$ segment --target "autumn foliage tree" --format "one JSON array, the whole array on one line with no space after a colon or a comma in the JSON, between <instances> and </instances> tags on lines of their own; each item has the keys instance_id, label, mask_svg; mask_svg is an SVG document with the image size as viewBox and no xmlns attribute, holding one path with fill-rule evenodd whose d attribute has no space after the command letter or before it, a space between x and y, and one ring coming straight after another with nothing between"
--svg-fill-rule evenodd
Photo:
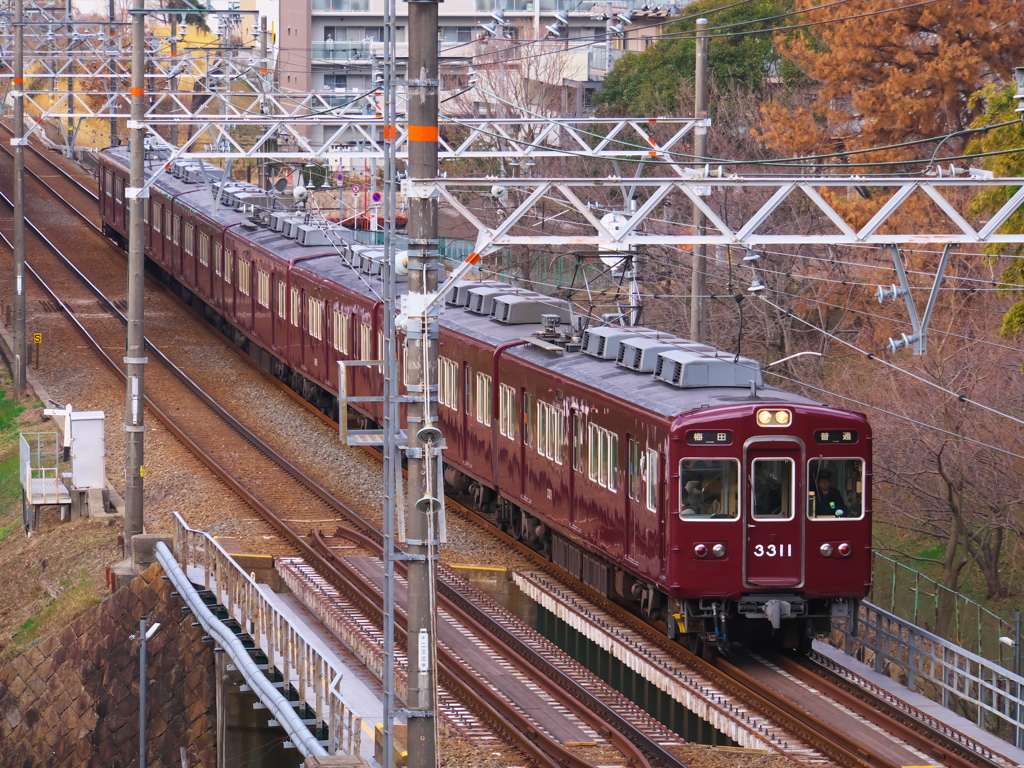
<instances>
[{"instance_id":1,"label":"autumn foliage tree","mask_svg":"<svg viewBox=\"0 0 1024 768\"><path fill-rule=\"evenodd\" d=\"M782 54L819 86L812 103L797 110L772 101L763 105L760 136L769 146L794 156L838 149L857 150L896 145L964 130L982 109L969 97L987 83L1005 79L1024 58L1021 4L1013 0L960 0L956 2L908 3L902 7L889 0L853 0L841 4L820 0L796 0L807 26L788 39L776 39ZM942 154L954 154L961 150L966 139L954 136L940 146L903 146L856 156L850 165L872 161L903 161Z\"/></svg>"}]
</instances>

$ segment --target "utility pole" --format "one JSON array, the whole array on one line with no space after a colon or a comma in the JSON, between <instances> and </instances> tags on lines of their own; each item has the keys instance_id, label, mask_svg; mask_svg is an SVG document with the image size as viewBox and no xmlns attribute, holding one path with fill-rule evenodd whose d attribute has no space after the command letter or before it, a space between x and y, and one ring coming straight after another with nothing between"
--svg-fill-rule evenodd
<instances>
[{"instance_id":1,"label":"utility pole","mask_svg":"<svg viewBox=\"0 0 1024 768\"><path fill-rule=\"evenodd\" d=\"M126 502L124 532L125 555L131 557L132 538L144 530L143 504L144 466L144 365L147 361L145 355L144 308L144 228L143 205L148 202L148 190L144 190L144 121L145 11L144 0L135 0L132 16L132 51L130 149L130 182L125 196L129 203L128 314L126 369L126 409L125 416L126 448Z\"/></svg>"},{"instance_id":2,"label":"utility pole","mask_svg":"<svg viewBox=\"0 0 1024 768\"><path fill-rule=\"evenodd\" d=\"M413 399L408 408L408 487L407 498L408 590L408 768L433 768L436 763L436 701L434 609L436 592L436 564L439 539L438 513L444 493L436 484L435 470L440 433L432 426L435 420L437 369L437 321L421 314L421 323L411 322L406 336L408 386ZM414 0L409 3L408 112L409 177L415 179L435 179L438 172L438 0ZM438 205L436 196L428 193L408 197L408 257L410 302L416 302L416 294L432 294L437 290L438 232Z\"/></svg>"},{"instance_id":3,"label":"utility pole","mask_svg":"<svg viewBox=\"0 0 1024 768\"><path fill-rule=\"evenodd\" d=\"M73 94L74 90L74 58L71 54L71 50L77 41L73 38L74 26L72 19L72 0L66 0L65 10L67 25L67 33L66 42L68 54L66 77L66 85L68 112L74 112ZM74 149L75 133L74 118L69 114L67 118L66 156L70 158L74 156Z\"/></svg>"},{"instance_id":4,"label":"utility pole","mask_svg":"<svg viewBox=\"0 0 1024 768\"><path fill-rule=\"evenodd\" d=\"M267 18L263 15L260 19L260 60L259 69L261 84L261 89L264 93L269 90L268 63L268 41ZM266 190L269 186L268 167L266 159L257 159L259 188ZM261 103L261 113L265 112L265 104Z\"/></svg>"},{"instance_id":5,"label":"utility pole","mask_svg":"<svg viewBox=\"0 0 1024 768\"><path fill-rule=\"evenodd\" d=\"M119 41L119 33L115 25L116 15L115 0L109 0L109 19L110 25L108 37L110 48L112 62L112 66L114 55L120 48ZM116 117L110 116L110 146L115 148L119 144L117 128L117 121ZM117 87L117 80L115 76L108 79L109 90L112 99ZM112 109L112 112L117 111Z\"/></svg>"},{"instance_id":6,"label":"utility pole","mask_svg":"<svg viewBox=\"0 0 1024 768\"><path fill-rule=\"evenodd\" d=\"M176 93L178 88L177 59L178 55L177 34L178 18L176 14L171 13L170 18L170 53L172 66L171 73L168 84L168 88L171 94ZM174 148L178 148L178 127L177 123L173 123L170 128L170 143Z\"/></svg>"},{"instance_id":7,"label":"utility pole","mask_svg":"<svg viewBox=\"0 0 1024 768\"><path fill-rule=\"evenodd\" d=\"M14 90L14 136L11 141L13 147L14 169L13 234L12 238L15 286L13 311L14 335L13 387L15 399L20 399L26 387L26 327L24 224L24 146L27 142L24 127L24 0L16 0L14 28L15 44L15 57L13 78Z\"/></svg>"},{"instance_id":8,"label":"utility pole","mask_svg":"<svg viewBox=\"0 0 1024 768\"><path fill-rule=\"evenodd\" d=\"M704 343L707 337L707 307L705 297L707 293L706 266L706 256L707 246L703 244L695 244L692 251L691 308L691 340ZM696 42L695 117L699 119L708 117L707 52L707 19L701 18L696 21ZM704 166L707 150L707 127L700 125L695 128L694 151L697 168ZM697 205L693 203L693 223L694 233L698 236L703 236L706 232L706 217Z\"/></svg>"}]
</instances>

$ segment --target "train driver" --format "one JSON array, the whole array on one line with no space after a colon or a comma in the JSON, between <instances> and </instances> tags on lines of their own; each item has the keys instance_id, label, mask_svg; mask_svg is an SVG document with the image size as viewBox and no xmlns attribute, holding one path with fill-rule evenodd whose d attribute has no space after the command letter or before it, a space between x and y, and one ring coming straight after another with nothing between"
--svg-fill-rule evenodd
<instances>
[{"instance_id":1,"label":"train driver","mask_svg":"<svg viewBox=\"0 0 1024 768\"><path fill-rule=\"evenodd\" d=\"M844 516L847 505L841 493L835 488L831 487L832 476L830 472L823 470L818 472L816 479L816 486L814 506L814 517L840 517Z\"/></svg>"}]
</instances>

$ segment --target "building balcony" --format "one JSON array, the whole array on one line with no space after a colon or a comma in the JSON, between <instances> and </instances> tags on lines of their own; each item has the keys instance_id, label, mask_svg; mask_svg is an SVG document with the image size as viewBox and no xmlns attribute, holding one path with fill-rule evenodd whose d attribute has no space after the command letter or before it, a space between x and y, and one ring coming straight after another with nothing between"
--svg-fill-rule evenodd
<instances>
[{"instance_id":1,"label":"building balcony","mask_svg":"<svg viewBox=\"0 0 1024 768\"><path fill-rule=\"evenodd\" d=\"M326 62L369 61L376 57L382 56L384 52L384 43L373 41L332 41L319 41L311 43L311 56L314 64ZM399 58L405 58L408 54L408 43L397 43L396 51Z\"/></svg>"},{"instance_id":2,"label":"building balcony","mask_svg":"<svg viewBox=\"0 0 1024 768\"><path fill-rule=\"evenodd\" d=\"M366 12L370 12L370 0L312 0L312 12L339 13Z\"/></svg>"}]
</instances>

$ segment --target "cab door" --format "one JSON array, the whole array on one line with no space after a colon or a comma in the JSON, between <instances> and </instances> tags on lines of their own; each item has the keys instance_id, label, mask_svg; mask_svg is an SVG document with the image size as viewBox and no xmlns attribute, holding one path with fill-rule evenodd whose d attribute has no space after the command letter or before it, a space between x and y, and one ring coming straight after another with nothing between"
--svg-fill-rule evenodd
<instances>
[{"instance_id":1,"label":"cab door","mask_svg":"<svg viewBox=\"0 0 1024 768\"><path fill-rule=\"evenodd\" d=\"M802 586L804 579L804 532L805 518L800 501L805 493L801 469L804 465L804 445L796 438L766 437L749 440L744 449L744 464L747 477L747 496L744 517L745 550L744 555L744 586L750 588L793 588Z\"/></svg>"}]
</instances>

